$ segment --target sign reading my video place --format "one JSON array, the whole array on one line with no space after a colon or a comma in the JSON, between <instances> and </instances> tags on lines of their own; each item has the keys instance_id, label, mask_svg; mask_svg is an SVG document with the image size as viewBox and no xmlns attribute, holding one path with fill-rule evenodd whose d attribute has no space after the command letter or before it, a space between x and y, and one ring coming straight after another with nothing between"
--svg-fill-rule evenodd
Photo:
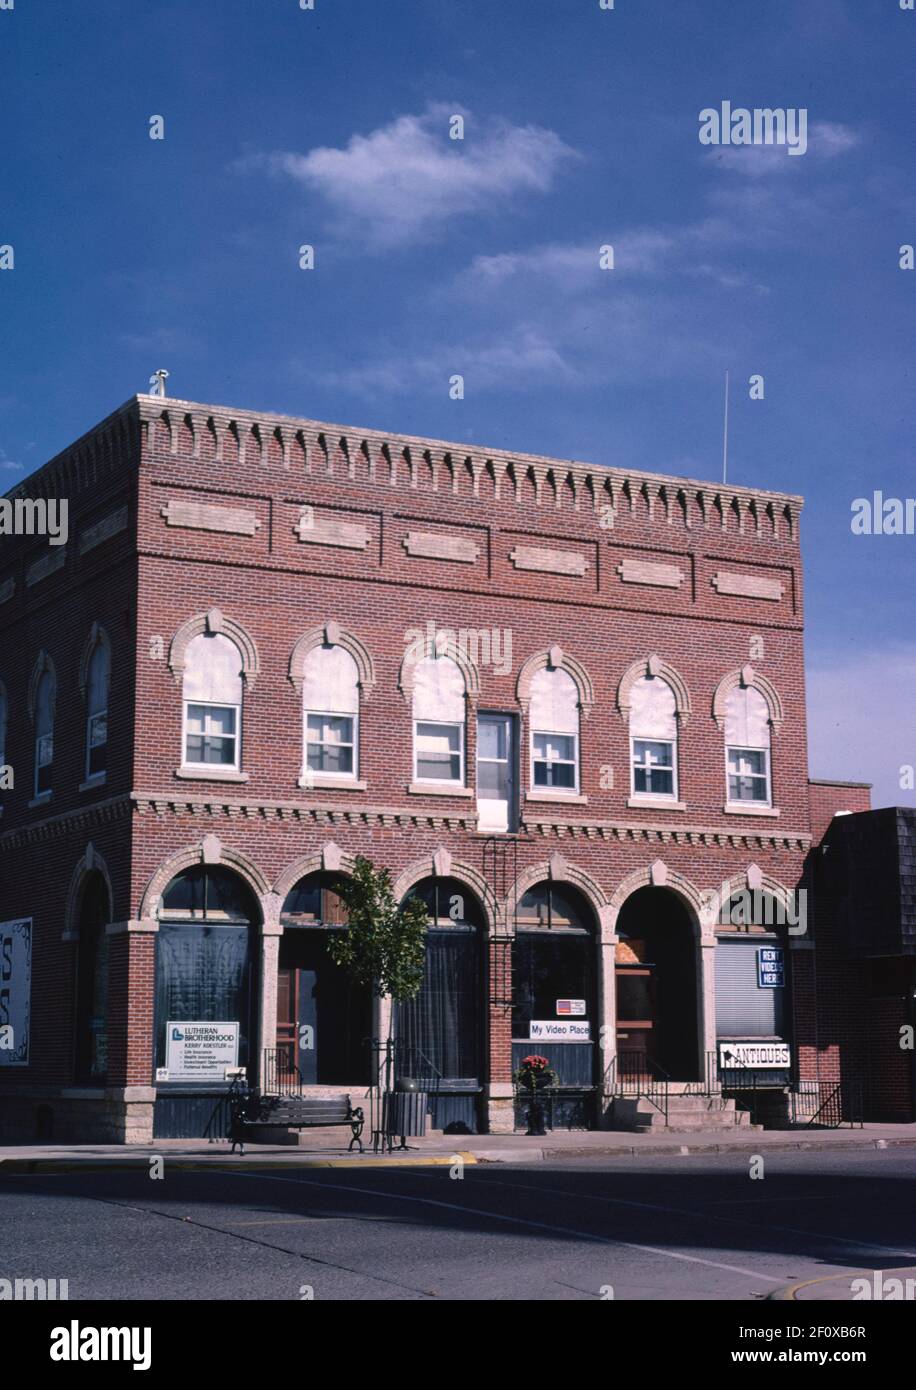
<instances>
[{"instance_id":1,"label":"sign reading my video place","mask_svg":"<svg viewBox=\"0 0 916 1390\"><path fill-rule=\"evenodd\" d=\"M0 1066L26 1066L29 1060L32 919L18 919L0 923Z\"/></svg>"},{"instance_id":2,"label":"sign reading my video place","mask_svg":"<svg viewBox=\"0 0 916 1390\"><path fill-rule=\"evenodd\" d=\"M758 988L783 988L785 984L785 972L784 953L782 947L759 947L757 951Z\"/></svg>"},{"instance_id":3,"label":"sign reading my video place","mask_svg":"<svg viewBox=\"0 0 916 1390\"><path fill-rule=\"evenodd\" d=\"M167 1025L167 1049L166 1066L169 1080L203 1081L212 1080L224 1080L226 1069L237 1067L239 1039L239 1022L203 1022L169 1021Z\"/></svg>"},{"instance_id":4,"label":"sign reading my video place","mask_svg":"<svg viewBox=\"0 0 916 1390\"><path fill-rule=\"evenodd\" d=\"M755 1040L731 1040L718 1042L719 1058L719 1067L723 1069L736 1068L748 1069L765 1068L788 1068L791 1064L791 1049L789 1043Z\"/></svg>"},{"instance_id":5,"label":"sign reading my video place","mask_svg":"<svg viewBox=\"0 0 916 1390\"><path fill-rule=\"evenodd\" d=\"M529 1025L529 1040L569 1042L590 1042L590 1023L584 1020L561 1019L555 1020L531 1021Z\"/></svg>"}]
</instances>

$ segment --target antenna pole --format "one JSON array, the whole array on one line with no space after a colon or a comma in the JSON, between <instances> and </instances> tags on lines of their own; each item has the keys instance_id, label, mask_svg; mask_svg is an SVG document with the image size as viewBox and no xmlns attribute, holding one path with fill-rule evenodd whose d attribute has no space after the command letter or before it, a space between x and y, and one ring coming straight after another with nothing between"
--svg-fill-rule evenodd
<instances>
[{"instance_id":1,"label":"antenna pole","mask_svg":"<svg viewBox=\"0 0 916 1390\"><path fill-rule=\"evenodd\" d=\"M723 436L723 484L727 483L728 443L728 421L729 399L729 372L726 368L725 381L724 433Z\"/></svg>"}]
</instances>

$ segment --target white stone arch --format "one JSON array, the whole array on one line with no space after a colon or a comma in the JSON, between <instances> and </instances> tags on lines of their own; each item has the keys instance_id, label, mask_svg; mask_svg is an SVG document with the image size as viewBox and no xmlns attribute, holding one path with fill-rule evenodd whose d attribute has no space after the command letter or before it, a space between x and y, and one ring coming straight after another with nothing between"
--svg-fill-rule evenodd
<instances>
[{"instance_id":1,"label":"white stone arch","mask_svg":"<svg viewBox=\"0 0 916 1390\"><path fill-rule=\"evenodd\" d=\"M527 712L530 701L532 680L536 673L543 669L562 669L570 676L576 687L579 699L579 709L583 718L587 718L594 703L594 689L586 667L557 644L531 655L521 667L516 686L517 699L523 711Z\"/></svg>"},{"instance_id":2,"label":"white stone arch","mask_svg":"<svg viewBox=\"0 0 916 1390\"><path fill-rule=\"evenodd\" d=\"M88 682L90 665L96 646L100 645L105 649L108 657L107 676L108 686L110 690L112 655L112 645L106 629L99 622L93 622L90 632L81 654L78 673L78 680L81 696L85 702Z\"/></svg>"},{"instance_id":3,"label":"white stone arch","mask_svg":"<svg viewBox=\"0 0 916 1390\"><path fill-rule=\"evenodd\" d=\"M772 683L748 664L729 673L720 680L713 697L712 708L713 717L720 731L724 733L725 729L727 696L735 689L752 687L760 693L767 705L770 723L774 735L778 734L785 717L782 702L778 692Z\"/></svg>"},{"instance_id":4,"label":"white stone arch","mask_svg":"<svg viewBox=\"0 0 916 1390\"><path fill-rule=\"evenodd\" d=\"M28 699L27 706L30 719L34 724L35 718L39 684L44 674L50 674L52 681L52 697L51 702L52 720L56 712L57 681L56 668L53 660L46 649L42 649L37 658L31 674L28 689Z\"/></svg>"},{"instance_id":5,"label":"white stone arch","mask_svg":"<svg viewBox=\"0 0 916 1390\"><path fill-rule=\"evenodd\" d=\"M425 650L418 656L415 649L417 644L411 644L406 651L399 670L398 679L398 686L407 704L411 705L412 701L416 668L419 662L431 656L448 657L458 666L464 678L466 699L476 703L480 695L480 677L477 665L471 659L461 643L449 640L435 643L433 650Z\"/></svg>"},{"instance_id":6,"label":"white stone arch","mask_svg":"<svg viewBox=\"0 0 916 1390\"><path fill-rule=\"evenodd\" d=\"M719 887L704 894L706 912L713 930L717 926L723 905L733 896L748 890L752 892L759 891L772 897L788 917L795 911L795 892L769 874L764 872L755 864L750 864L746 870L723 881Z\"/></svg>"},{"instance_id":7,"label":"white stone arch","mask_svg":"<svg viewBox=\"0 0 916 1390\"><path fill-rule=\"evenodd\" d=\"M674 695L678 727L686 726L692 709L689 691L679 672L655 653L651 653L648 657L634 662L627 670L621 679L617 693L617 708L622 718L628 723L630 716L632 689L636 682L644 677L649 676L661 678L670 688Z\"/></svg>"},{"instance_id":8,"label":"white stone arch","mask_svg":"<svg viewBox=\"0 0 916 1390\"><path fill-rule=\"evenodd\" d=\"M288 670L288 677L297 693L301 693L304 679L304 666L306 658L314 648L325 645L341 647L351 655L357 667L359 691L362 699L368 699L376 682L374 666L370 652L363 642L351 631L341 627L335 620L329 620L321 626L309 630L298 639L291 653Z\"/></svg>"},{"instance_id":9,"label":"white stone arch","mask_svg":"<svg viewBox=\"0 0 916 1390\"><path fill-rule=\"evenodd\" d=\"M413 886L424 879L433 877L450 878L460 882L472 890L480 903L483 913L488 937L494 934L495 926L495 896L479 870L464 862L453 860L448 852L440 848L435 854L414 861L399 874L391 887L396 901L400 903Z\"/></svg>"},{"instance_id":10,"label":"white stone arch","mask_svg":"<svg viewBox=\"0 0 916 1390\"><path fill-rule=\"evenodd\" d=\"M170 646L168 662L176 683L180 685L184 675L187 649L194 638L202 634L222 634L231 640L239 650L242 663L242 678L247 689L253 687L260 668L257 648L254 640L243 626L225 615L219 608L214 607L190 618L175 632Z\"/></svg>"},{"instance_id":11,"label":"white stone arch","mask_svg":"<svg viewBox=\"0 0 916 1390\"><path fill-rule=\"evenodd\" d=\"M110 873L106 862L90 840L72 872L65 903L64 920L64 934L66 939L77 939L79 915L83 890L87 877L94 872L99 873L105 883L109 908L109 921L114 919L114 895Z\"/></svg>"},{"instance_id":12,"label":"white stone arch","mask_svg":"<svg viewBox=\"0 0 916 1390\"><path fill-rule=\"evenodd\" d=\"M621 910L628 899L642 887L664 887L673 892L687 908L694 932L699 940L708 917L707 898L695 884L680 872L671 869L660 859L649 865L633 871L622 880L610 899L612 928L616 933L616 925Z\"/></svg>"},{"instance_id":13,"label":"white stone arch","mask_svg":"<svg viewBox=\"0 0 916 1390\"><path fill-rule=\"evenodd\" d=\"M265 902L270 893L270 884L256 864L243 853L221 843L216 835L208 835L198 843L176 852L163 862L153 873L142 896L138 916L142 919L156 919L162 894L172 878L186 869L199 864L221 865L236 872L252 891L266 919L268 914Z\"/></svg>"},{"instance_id":14,"label":"white stone arch","mask_svg":"<svg viewBox=\"0 0 916 1390\"><path fill-rule=\"evenodd\" d=\"M316 872L337 872L351 877L355 866L356 856L339 848L334 842L329 842L319 849L304 856L288 866L282 871L273 884L272 892L280 901L281 905L292 888L302 879Z\"/></svg>"},{"instance_id":15,"label":"white stone arch","mask_svg":"<svg viewBox=\"0 0 916 1390\"><path fill-rule=\"evenodd\" d=\"M512 885L502 904L503 920L514 923L518 904L526 892L540 882L566 883L579 890L586 899L593 911L597 925L596 940L604 941L610 928L610 916L608 899L602 888L588 872L574 864L570 864L560 853L553 853L548 860L537 863L524 870Z\"/></svg>"}]
</instances>

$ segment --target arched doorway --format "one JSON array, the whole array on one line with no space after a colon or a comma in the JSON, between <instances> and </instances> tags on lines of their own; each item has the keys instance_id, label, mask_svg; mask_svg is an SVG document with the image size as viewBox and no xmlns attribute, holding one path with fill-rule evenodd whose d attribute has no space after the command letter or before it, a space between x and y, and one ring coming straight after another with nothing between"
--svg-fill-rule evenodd
<instances>
[{"instance_id":1,"label":"arched doorway","mask_svg":"<svg viewBox=\"0 0 916 1390\"><path fill-rule=\"evenodd\" d=\"M423 979L417 998L395 1007L394 1032L401 1055L409 1057L432 1078L430 1109L433 1126L454 1133L476 1133L480 1127L480 1099L482 1094L485 1014L483 951L486 934L484 913L477 896L457 879L429 877L413 885L406 897L418 897L426 904L429 916Z\"/></svg>"},{"instance_id":2,"label":"arched doorway","mask_svg":"<svg viewBox=\"0 0 916 1390\"><path fill-rule=\"evenodd\" d=\"M75 1030L75 1080L79 1083L102 1083L107 1073L108 993L109 939L106 930L111 911L107 885L101 872L93 871L88 874L83 883L77 919L78 944L77 949Z\"/></svg>"},{"instance_id":3,"label":"arched doorway","mask_svg":"<svg viewBox=\"0 0 916 1390\"><path fill-rule=\"evenodd\" d=\"M335 963L327 949L330 934L346 930L346 908L337 891L342 876L328 872L314 872L299 880L287 895L280 914L284 932L280 942L277 1003L277 1049L289 1067L297 1068L305 1085L368 1085L370 1066L368 1043L372 1033L372 991L354 984L347 972Z\"/></svg>"},{"instance_id":4,"label":"arched doorway","mask_svg":"<svg viewBox=\"0 0 916 1390\"><path fill-rule=\"evenodd\" d=\"M257 927L261 916L254 893L240 876L224 866L195 865L173 877L160 898L156 944L155 1038L154 1054L157 1097L154 1114L154 1137L193 1137L212 1131L207 1128L221 1123L219 1104L228 1084L226 1072L241 1066L254 1078L258 1046Z\"/></svg>"},{"instance_id":5,"label":"arched doorway","mask_svg":"<svg viewBox=\"0 0 916 1390\"><path fill-rule=\"evenodd\" d=\"M554 1127L580 1128L593 1124L597 1076L597 990L596 921L586 897L572 885L545 880L532 887L518 900L513 960L512 1059L514 1073L524 1057L532 1052L546 1057L559 1078L551 1119ZM523 1106L516 1115L516 1124L524 1123Z\"/></svg>"},{"instance_id":6,"label":"arched doorway","mask_svg":"<svg viewBox=\"0 0 916 1390\"><path fill-rule=\"evenodd\" d=\"M648 1069L676 1081L694 1081L700 1078L701 998L696 930L688 909L675 892L663 887L643 887L631 895L622 906L617 923L616 978L618 1067L623 1074Z\"/></svg>"}]
</instances>

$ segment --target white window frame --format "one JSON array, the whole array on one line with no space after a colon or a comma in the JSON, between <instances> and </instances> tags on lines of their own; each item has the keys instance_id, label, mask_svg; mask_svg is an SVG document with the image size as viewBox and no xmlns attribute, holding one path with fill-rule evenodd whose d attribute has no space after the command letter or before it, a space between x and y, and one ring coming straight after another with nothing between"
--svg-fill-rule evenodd
<instances>
[{"instance_id":1,"label":"white window frame","mask_svg":"<svg viewBox=\"0 0 916 1390\"><path fill-rule=\"evenodd\" d=\"M413 718L413 782L425 785L466 788L466 721L460 721L437 719L419 719ZM458 779L448 778L435 778L421 777L418 772L418 755L417 738L419 724L455 729L459 731L458 743L459 775Z\"/></svg>"},{"instance_id":2,"label":"white window frame","mask_svg":"<svg viewBox=\"0 0 916 1390\"><path fill-rule=\"evenodd\" d=\"M531 728L529 738L530 759L529 772L530 791L559 796L571 796L579 794L580 773L579 766L579 733L554 731ZM550 766L550 760L535 756L535 741L537 737L573 739L573 756L572 760L574 776L574 781L571 787L558 786L551 784L540 786L535 781L535 762L545 762ZM564 765L568 764L569 759L554 760Z\"/></svg>"},{"instance_id":3,"label":"white window frame","mask_svg":"<svg viewBox=\"0 0 916 1390\"><path fill-rule=\"evenodd\" d=\"M638 799L656 801L660 803L677 802L679 786L678 763L678 739L676 735L673 739L660 738L637 735L630 735L631 796ZM636 790L636 771L635 742L668 744L672 751L671 758L672 792L659 792Z\"/></svg>"},{"instance_id":4,"label":"white window frame","mask_svg":"<svg viewBox=\"0 0 916 1390\"><path fill-rule=\"evenodd\" d=\"M52 723L51 731L46 734L36 734L34 742L34 786L33 790L35 799L50 797L53 788L49 786L43 789L39 787L39 775L42 767L53 767L54 759L54 728ZM44 740L50 741L51 751L50 756L45 764L40 762L40 746Z\"/></svg>"},{"instance_id":5,"label":"white window frame","mask_svg":"<svg viewBox=\"0 0 916 1390\"><path fill-rule=\"evenodd\" d=\"M756 808L772 808L773 802L770 748L755 748L748 745L725 744L726 801L726 808L731 809L738 809L747 807ZM732 800L730 784L732 775L730 771L729 760L731 752L743 753L747 752L762 753L764 757L766 788L766 800L746 799ZM760 774L749 774L754 777Z\"/></svg>"},{"instance_id":6,"label":"white window frame","mask_svg":"<svg viewBox=\"0 0 916 1390\"><path fill-rule=\"evenodd\" d=\"M310 778L331 779L338 782L352 782L357 780L359 775L359 716L357 712L310 709L303 708L303 764L301 774L302 781ZM353 767L351 772L342 773L313 770L308 765L308 718L313 717L325 719L333 718L350 720L352 724L352 736L351 743L342 746L352 746L353 758Z\"/></svg>"},{"instance_id":7,"label":"white window frame","mask_svg":"<svg viewBox=\"0 0 916 1390\"><path fill-rule=\"evenodd\" d=\"M195 771L206 770L218 775L223 772L241 771L242 709L241 705L222 702L211 702L192 699L183 701L181 768ZM230 709L235 711L235 758L233 763L216 763L194 762L187 759L188 723L188 710L191 705L207 710L220 709ZM216 735L213 737L228 737L225 735ZM205 731L203 738L208 737Z\"/></svg>"}]
</instances>

